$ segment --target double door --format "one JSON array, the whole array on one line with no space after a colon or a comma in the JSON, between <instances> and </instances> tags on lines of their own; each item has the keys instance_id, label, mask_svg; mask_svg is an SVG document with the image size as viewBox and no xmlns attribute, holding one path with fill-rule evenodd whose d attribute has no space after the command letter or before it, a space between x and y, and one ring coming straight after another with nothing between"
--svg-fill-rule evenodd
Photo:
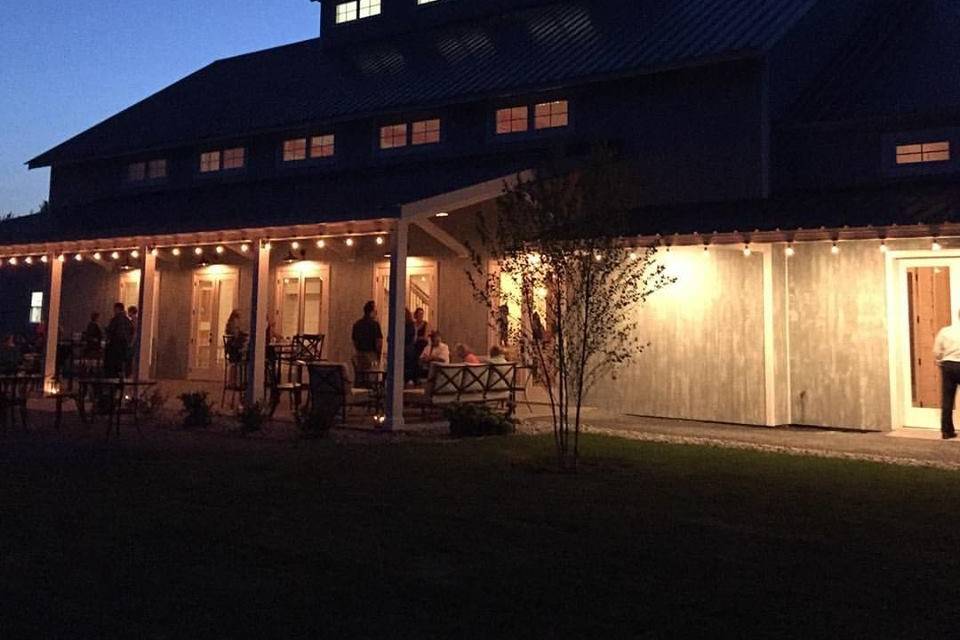
<instances>
[{"instance_id":1,"label":"double door","mask_svg":"<svg viewBox=\"0 0 960 640\"><path fill-rule=\"evenodd\" d=\"M405 304L412 314L418 309L423 309L424 318L431 331L438 328L437 295L437 285L438 267L436 262L413 258L409 258L407 268L407 294ZM389 329L390 263L380 263L376 266L374 281L375 302L381 327L386 339Z\"/></svg>"},{"instance_id":2,"label":"double door","mask_svg":"<svg viewBox=\"0 0 960 640\"><path fill-rule=\"evenodd\" d=\"M218 265L215 269L212 267L196 272L193 279L193 299L191 325L191 337L189 365L189 375L190 379L209 380L219 380L222 376L225 359L223 343L223 336L230 314L237 309L238 297L238 271L234 268Z\"/></svg>"},{"instance_id":3,"label":"double door","mask_svg":"<svg viewBox=\"0 0 960 640\"><path fill-rule=\"evenodd\" d=\"M276 338L291 340L295 335L309 334L328 334L329 284L329 266L321 263L302 262L290 267L279 269L277 273L274 326Z\"/></svg>"}]
</instances>

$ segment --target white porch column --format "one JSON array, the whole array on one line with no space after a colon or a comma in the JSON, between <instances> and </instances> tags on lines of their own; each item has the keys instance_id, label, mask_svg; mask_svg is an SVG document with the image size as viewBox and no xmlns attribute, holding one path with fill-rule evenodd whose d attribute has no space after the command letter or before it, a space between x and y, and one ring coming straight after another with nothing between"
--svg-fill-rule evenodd
<instances>
[{"instance_id":1,"label":"white porch column","mask_svg":"<svg viewBox=\"0 0 960 640\"><path fill-rule=\"evenodd\" d=\"M264 392L265 378L269 295L270 289L270 263L271 247L267 241L258 241L255 248L252 288L252 305L250 321L249 353L247 382L246 403L264 402Z\"/></svg>"},{"instance_id":2,"label":"white porch column","mask_svg":"<svg viewBox=\"0 0 960 640\"><path fill-rule=\"evenodd\" d=\"M56 374L56 364L59 330L62 283L63 263L58 256L54 255L49 258L50 278L48 292L47 314L45 320L47 334L44 354L44 391L48 393L53 387Z\"/></svg>"},{"instance_id":3,"label":"white porch column","mask_svg":"<svg viewBox=\"0 0 960 640\"><path fill-rule=\"evenodd\" d=\"M403 426L405 345L405 304L407 293L407 262L409 222L400 218L397 222L393 236L390 263L389 324L388 351L386 374L386 420L384 426L388 430Z\"/></svg>"},{"instance_id":4,"label":"white porch column","mask_svg":"<svg viewBox=\"0 0 960 640\"><path fill-rule=\"evenodd\" d=\"M135 373L136 377L143 379L151 377L151 359L153 352L155 316L159 311L156 307L156 266L157 258L149 247L142 247L141 251L143 259L139 291L139 305L138 340L139 350Z\"/></svg>"}]
</instances>

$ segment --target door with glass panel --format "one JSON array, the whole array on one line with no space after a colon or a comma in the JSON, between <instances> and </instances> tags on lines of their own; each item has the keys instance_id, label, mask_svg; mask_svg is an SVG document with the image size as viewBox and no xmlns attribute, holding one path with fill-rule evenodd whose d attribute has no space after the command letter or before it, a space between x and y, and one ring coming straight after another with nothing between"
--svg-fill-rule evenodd
<instances>
[{"instance_id":1,"label":"door with glass panel","mask_svg":"<svg viewBox=\"0 0 960 640\"><path fill-rule=\"evenodd\" d=\"M329 266L321 263L303 262L292 266L279 269L277 275L274 325L276 338L289 341L296 335L328 334Z\"/></svg>"},{"instance_id":2,"label":"door with glass panel","mask_svg":"<svg viewBox=\"0 0 960 640\"><path fill-rule=\"evenodd\" d=\"M192 318L189 366L189 377L193 379L216 380L221 379L225 359L223 345L223 337L226 324L232 311L237 309L238 297L238 273L236 269L220 265L200 270L194 274L193 283Z\"/></svg>"},{"instance_id":3,"label":"door with glass panel","mask_svg":"<svg viewBox=\"0 0 960 640\"><path fill-rule=\"evenodd\" d=\"M940 329L952 323L960 310L960 258L898 259L898 279L900 286L900 360L899 365L904 421L904 427L939 428L941 401L940 373L933 355L934 340ZM960 413L954 419L960 420Z\"/></svg>"},{"instance_id":4,"label":"door with glass panel","mask_svg":"<svg viewBox=\"0 0 960 640\"><path fill-rule=\"evenodd\" d=\"M437 289L437 263L417 258L409 258L407 268L407 293L405 305L412 313L421 308L429 328L434 331L438 326ZM374 301L377 307L378 319L385 337L389 333L389 320L390 264L385 262L376 265L374 281Z\"/></svg>"}]
</instances>

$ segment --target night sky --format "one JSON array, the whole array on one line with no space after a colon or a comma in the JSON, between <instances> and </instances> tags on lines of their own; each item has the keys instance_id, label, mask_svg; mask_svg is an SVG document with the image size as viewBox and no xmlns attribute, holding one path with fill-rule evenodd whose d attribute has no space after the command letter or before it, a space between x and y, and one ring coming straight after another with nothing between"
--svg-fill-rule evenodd
<instances>
[{"instance_id":1,"label":"night sky","mask_svg":"<svg viewBox=\"0 0 960 640\"><path fill-rule=\"evenodd\" d=\"M142 99L216 59L315 37L319 30L319 5L305 0L123 0L84 0L76 3L59 0L5 0L0 25L0 213L26 213L48 196L48 170L27 171L25 161Z\"/></svg>"}]
</instances>

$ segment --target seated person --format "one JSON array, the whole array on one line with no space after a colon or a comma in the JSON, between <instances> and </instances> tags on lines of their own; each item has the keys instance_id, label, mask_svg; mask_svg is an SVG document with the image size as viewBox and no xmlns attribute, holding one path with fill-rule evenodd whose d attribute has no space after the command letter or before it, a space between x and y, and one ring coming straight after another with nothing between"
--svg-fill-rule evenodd
<instances>
[{"instance_id":1,"label":"seated person","mask_svg":"<svg viewBox=\"0 0 960 640\"><path fill-rule=\"evenodd\" d=\"M475 365L481 364L480 360L472 350L466 345L462 343L458 343L455 350L458 360L466 364Z\"/></svg>"},{"instance_id":2,"label":"seated person","mask_svg":"<svg viewBox=\"0 0 960 640\"><path fill-rule=\"evenodd\" d=\"M424 377L428 372L432 363L450 364L450 350L448 345L443 342L441 334L437 331L433 331L430 335L430 343L425 347L420 355L419 361Z\"/></svg>"},{"instance_id":3,"label":"seated person","mask_svg":"<svg viewBox=\"0 0 960 640\"><path fill-rule=\"evenodd\" d=\"M506 364L507 360L503 353L503 351L501 347L497 345L493 345L490 350L489 356L486 361L491 364Z\"/></svg>"}]
</instances>

